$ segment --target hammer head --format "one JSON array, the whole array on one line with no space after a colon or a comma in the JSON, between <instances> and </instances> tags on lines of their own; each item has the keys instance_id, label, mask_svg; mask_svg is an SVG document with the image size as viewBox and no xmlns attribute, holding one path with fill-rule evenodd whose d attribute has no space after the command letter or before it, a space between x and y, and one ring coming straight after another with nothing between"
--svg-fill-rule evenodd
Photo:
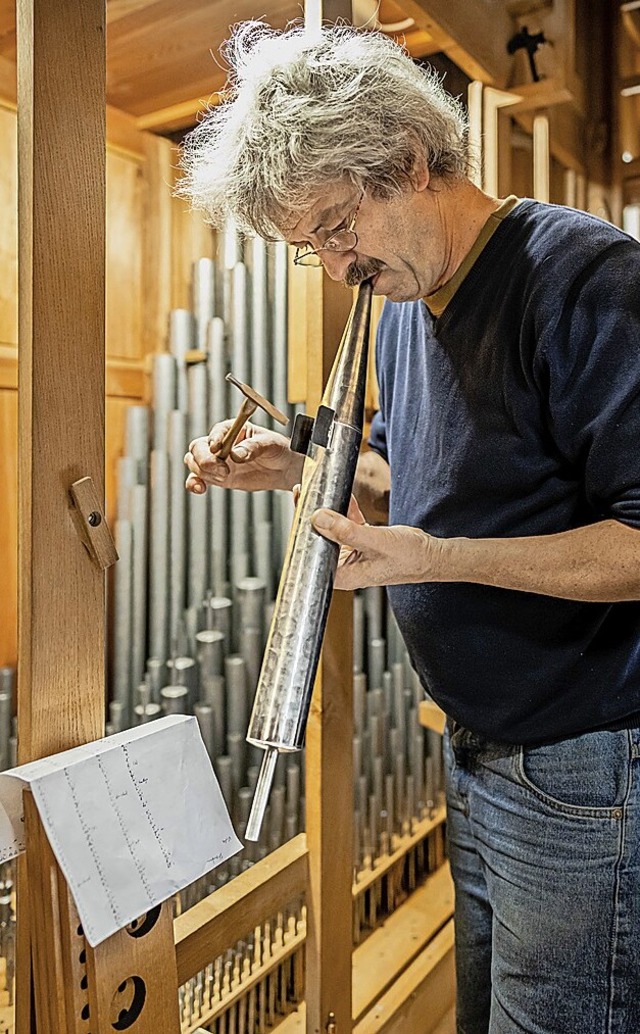
<instances>
[{"instance_id":1,"label":"hammer head","mask_svg":"<svg viewBox=\"0 0 640 1034\"><path fill-rule=\"evenodd\" d=\"M232 373L228 373L225 379L236 387L249 399L270 416L284 426L289 422L287 416L249 385L238 380Z\"/></svg>"}]
</instances>

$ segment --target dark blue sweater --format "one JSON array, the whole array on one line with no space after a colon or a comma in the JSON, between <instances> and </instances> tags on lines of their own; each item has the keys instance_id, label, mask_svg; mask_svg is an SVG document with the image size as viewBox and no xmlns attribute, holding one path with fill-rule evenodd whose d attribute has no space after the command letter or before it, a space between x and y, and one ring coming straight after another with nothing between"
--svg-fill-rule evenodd
<instances>
[{"instance_id":1,"label":"dark blue sweater","mask_svg":"<svg viewBox=\"0 0 640 1034\"><path fill-rule=\"evenodd\" d=\"M424 302L385 305L378 332L377 361L381 407L372 424L371 444L391 466L390 523L417 526L437 536L498 537L545 535L612 518L640 528L640 246L619 230L584 213L525 200L503 220L440 318L434 321ZM640 725L640 603L585 603L466 583L422 583L388 588L391 602L422 683L447 713L468 728L496 740L530 745L595 729Z\"/></svg>"}]
</instances>

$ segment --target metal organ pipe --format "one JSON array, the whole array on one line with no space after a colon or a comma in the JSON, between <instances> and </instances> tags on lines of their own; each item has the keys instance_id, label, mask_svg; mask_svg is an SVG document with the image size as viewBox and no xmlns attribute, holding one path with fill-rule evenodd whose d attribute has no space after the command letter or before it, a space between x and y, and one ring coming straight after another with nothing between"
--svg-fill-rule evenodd
<instances>
[{"instance_id":1,"label":"metal organ pipe","mask_svg":"<svg viewBox=\"0 0 640 1034\"><path fill-rule=\"evenodd\" d=\"M121 559L115 570L111 683L110 730L151 720L161 713L195 712L231 812L256 836L255 814L248 811L249 798L273 776L273 790L264 829L251 848L213 877L216 886L304 827L304 769L300 749L311 683L297 684L284 709L298 713L287 727L265 704L266 675L281 677L291 652L283 648L275 665L276 627L282 631L283 585L273 603L283 559L298 564L300 586L314 583L320 562L317 552L330 553L333 547L314 533L310 553L295 552L295 532L286 551L295 511L290 493L235 493L211 488L204 499L185 494L183 458L191 438L206 434L213 423L232 415L226 373L248 381L286 413L293 413L287 398L287 245L255 242L242 245L231 229L223 240L227 259L217 272L208 260L194 265L194 313L175 309L169 320L169 352L153 356L151 405L128 407L125 435L126 455L120 460L117 535ZM357 870L371 860L440 799L442 775L438 737L413 725L420 691L396 624L380 589L354 595L354 789L358 819L353 859ZM339 447L356 456L357 420L341 424L335 374L322 403L334 412L331 443L311 443L305 469L304 506L337 505L321 495L327 485L348 500L347 481L320 477L321 460L331 463ZM10 761L11 698L6 679L0 683L0 766ZM318 615L329 602L326 589L318 595L307 586L309 594L295 615ZM247 746L245 738L256 682L258 686ZM271 623L270 644L261 674L266 629ZM293 665L309 659L300 653L290 658Z\"/></svg>"}]
</instances>

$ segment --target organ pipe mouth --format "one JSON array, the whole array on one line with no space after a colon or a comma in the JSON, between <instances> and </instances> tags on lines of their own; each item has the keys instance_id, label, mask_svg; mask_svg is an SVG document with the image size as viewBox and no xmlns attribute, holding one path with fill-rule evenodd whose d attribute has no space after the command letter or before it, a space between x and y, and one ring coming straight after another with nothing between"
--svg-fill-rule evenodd
<instances>
[{"instance_id":1,"label":"organ pipe mouth","mask_svg":"<svg viewBox=\"0 0 640 1034\"><path fill-rule=\"evenodd\" d=\"M262 760L245 835L247 841L258 842L273 780L279 752L276 748L268 747Z\"/></svg>"}]
</instances>

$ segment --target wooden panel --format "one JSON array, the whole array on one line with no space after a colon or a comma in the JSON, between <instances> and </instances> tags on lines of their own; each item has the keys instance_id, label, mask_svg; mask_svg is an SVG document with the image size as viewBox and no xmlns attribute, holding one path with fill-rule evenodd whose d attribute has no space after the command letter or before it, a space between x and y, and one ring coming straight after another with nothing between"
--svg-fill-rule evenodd
<instances>
[{"instance_id":1,"label":"wooden panel","mask_svg":"<svg viewBox=\"0 0 640 1034\"><path fill-rule=\"evenodd\" d=\"M15 114L5 109L0 108L0 255L0 343L5 344L15 344L17 340L17 139Z\"/></svg>"},{"instance_id":2,"label":"wooden panel","mask_svg":"<svg viewBox=\"0 0 640 1034\"><path fill-rule=\"evenodd\" d=\"M106 346L108 356L117 358L140 359L142 352L141 317L142 297L142 170L139 162L111 151L107 157L107 209Z\"/></svg>"},{"instance_id":3,"label":"wooden panel","mask_svg":"<svg viewBox=\"0 0 640 1034\"><path fill-rule=\"evenodd\" d=\"M17 469L17 435L18 431L17 392L12 390L0 390L0 483L2 487L0 530L0 561L2 572L2 591L0 595L0 665L12 665L16 663L17 641L16 615L17 611L17 496L18 492Z\"/></svg>"},{"instance_id":4,"label":"wooden panel","mask_svg":"<svg viewBox=\"0 0 640 1034\"><path fill-rule=\"evenodd\" d=\"M144 168L140 155L134 158L131 120L123 116L112 120L116 141L109 150L107 166L107 352L114 357L137 359L142 355L141 332L143 205L142 182ZM14 111L0 107L0 213L1 217L0 248L0 345L17 344L17 177L16 115ZM135 130L136 137L142 141L146 135ZM165 186L166 195L169 196L169 187ZM159 254L159 248L152 253Z\"/></svg>"}]
</instances>

